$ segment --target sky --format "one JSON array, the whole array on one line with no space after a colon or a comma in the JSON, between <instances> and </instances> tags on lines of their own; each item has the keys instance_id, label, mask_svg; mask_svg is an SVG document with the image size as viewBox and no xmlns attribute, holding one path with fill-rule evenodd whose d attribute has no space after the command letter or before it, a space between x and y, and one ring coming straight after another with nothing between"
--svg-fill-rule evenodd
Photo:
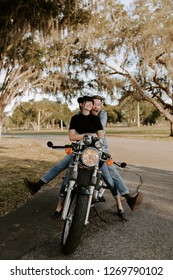
<instances>
[{"instance_id":1,"label":"sky","mask_svg":"<svg viewBox=\"0 0 173 280\"><path fill-rule=\"evenodd\" d=\"M135 0L119 0L121 3L127 6L128 6Z\"/></svg>"}]
</instances>

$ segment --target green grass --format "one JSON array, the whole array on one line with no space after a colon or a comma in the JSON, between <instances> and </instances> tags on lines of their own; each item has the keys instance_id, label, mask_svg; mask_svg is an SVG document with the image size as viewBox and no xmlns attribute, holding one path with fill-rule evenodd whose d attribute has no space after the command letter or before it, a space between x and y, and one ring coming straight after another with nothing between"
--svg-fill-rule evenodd
<instances>
[{"instance_id":1,"label":"green grass","mask_svg":"<svg viewBox=\"0 0 173 280\"><path fill-rule=\"evenodd\" d=\"M108 127L106 129L106 134L109 135L113 136L114 135L120 137L137 137L145 139L151 138L149 139L162 139L166 140L167 139L171 139L170 134L170 128L168 124L165 125L161 126L155 126L135 127L126 127L122 126ZM48 130L32 131L20 131L16 130L5 133L7 135L12 135L10 136L17 135L65 135L69 134L67 129L61 130L56 130L58 129L54 130Z\"/></svg>"},{"instance_id":2,"label":"green grass","mask_svg":"<svg viewBox=\"0 0 173 280\"><path fill-rule=\"evenodd\" d=\"M168 126L149 126L147 127L138 127L140 128L134 127L118 127L106 128L106 134L109 135L113 136L114 135L118 137L137 138L159 140L157 139L164 140L169 140L173 139L173 137L170 137L170 130Z\"/></svg>"},{"instance_id":3,"label":"green grass","mask_svg":"<svg viewBox=\"0 0 173 280\"><path fill-rule=\"evenodd\" d=\"M147 126L135 127L116 126L112 127L106 127L106 134L109 135L113 136L114 135L120 137L130 137L128 138L134 137L146 139L152 139L169 140L173 137L168 136L170 135L170 128L169 123L166 122L164 125ZM62 130L58 129L59 130L56 129L52 130L39 130L41 131L26 130L20 131L22 130L12 130L4 134L11 135L65 135L69 134L67 129Z\"/></svg>"},{"instance_id":4,"label":"green grass","mask_svg":"<svg viewBox=\"0 0 173 280\"><path fill-rule=\"evenodd\" d=\"M36 140L30 139L30 141L23 141L23 139L18 139L11 137L9 138L4 138L0 139L0 154L1 158L0 163L0 216L2 216L17 208L23 204L27 201L32 198L32 197L28 191L25 187L23 182L23 178L26 177L32 181L36 181L50 168L65 155L63 152L56 153L52 150L46 149L39 143ZM63 172L54 180L47 185L44 186L43 191L47 188L61 182L64 174Z\"/></svg>"},{"instance_id":5,"label":"green grass","mask_svg":"<svg viewBox=\"0 0 173 280\"><path fill-rule=\"evenodd\" d=\"M9 130L8 132L1 134L4 135L12 135L10 136L15 135L66 135L68 134L68 130L42 130L38 131L28 130L22 130L24 131L18 130Z\"/></svg>"}]
</instances>

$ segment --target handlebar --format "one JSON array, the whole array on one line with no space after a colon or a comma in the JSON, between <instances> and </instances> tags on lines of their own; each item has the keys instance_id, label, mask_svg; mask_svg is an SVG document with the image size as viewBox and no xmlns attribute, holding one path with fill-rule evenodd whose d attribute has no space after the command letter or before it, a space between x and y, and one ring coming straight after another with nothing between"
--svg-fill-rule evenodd
<instances>
[{"instance_id":1,"label":"handlebar","mask_svg":"<svg viewBox=\"0 0 173 280\"><path fill-rule=\"evenodd\" d=\"M47 144L47 146L53 149L59 149L72 148L72 145L68 144L70 145L58 146L54 146L52 142L50 141L48 141Z\"/></svg>"},{"instance_id":2,"label":"handlebar","mask_svg":"<svg viewBox=\"0 0 173 280\"><path fill-rule=\"evenodd\" d=\"M119 163L121 164L114 162L113 162L115 165L121 168L125 168L127 164L125 162Z\"/></svg>"},{"instance_id":3,"label":"handlebar","mask_svg":"<svg viewBox=\"0 0 173 280\"><path fill-rule=\"evenodd\" d=\"M69 144L62 146L54 146L52 142L50 141L48 141L47 144L48 147L54 149L60 149L73 148L74 147L74 143L70 145L71 144ZM126 163L124 162L121 163L113 162L117 167L121 168L125 168L126 167Z\"/></svg>"}]
</instances>

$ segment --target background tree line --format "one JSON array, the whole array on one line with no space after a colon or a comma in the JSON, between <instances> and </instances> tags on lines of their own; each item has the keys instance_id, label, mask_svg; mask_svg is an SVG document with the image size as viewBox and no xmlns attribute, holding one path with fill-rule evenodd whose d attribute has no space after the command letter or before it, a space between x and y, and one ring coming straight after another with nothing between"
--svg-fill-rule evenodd
<instances>
[{"instance_id":1,"label":"background tree line","mask_svg":"<svg viewBox=\"0 0 173 280\"><path fill-rule=\"evenodd\" d=\"M7 131L12 129L27 130L31 130L38 131L41 129L47 130L54 129L61 129L66 128L67 130L72 116L79 111L78 109L71 111L66 103L63 104L59 101L51 101L47 99L44 99L40 101L36 101L32 100L29 102L23 102L18 106L16 108L11 116L6 116L4 123L4 130ZM137 126L137 121L138 117L137 110L137 102L133 102L123 103L114 106L106 103L103 109L107 111L108 120L107 123L109 127L116 125ZM162 121L159 111L152 106L148 106L145 102L141 102L139 106L140 106L140 112L139 116L141 125L153 125L157 124Z\"/></svg>"},{"instance_id":2,"label":"background tree line","mask_svg":"<svg viewBox=\"0 0 173 280\"><path fill-rule=\"evenodd\" d=\"M36 101L32 100L29 102L23 102L18 106L16 108L11 116L6 116L5 124L5 130L7 130L11 128L14 129L30 130L38 131L41 129L50 129L59 128L63 129L64 127L68 127L68 125L73 114L66 103L63 104L59 101L51 101L47 99L44 99L40 101Z\"/></svg>"},{"instance_id":3,"label":"background tree line","mask_svg":"<svg viewBox=\"0 0 173 280\"><path fill-rule=\"evenodd\" d=\"M34 94L43 93L58 96L62 95L68 100L75 96L83 94L97 93L103 95L111 96L112 100L121 99L125 102L129 102L129 98L137 102L145 101L152 105L163 116L170 122L170 136L173 136L173 51L173 31L172 27L173 15L173 0L134 0L129 9L117 0L20 0L0 0L0 33L1 37L0 48L0 133L3 125L5 108L13 101L14 107L21 101L22 96L29 92Z\"/></svg>"}]
</instances>

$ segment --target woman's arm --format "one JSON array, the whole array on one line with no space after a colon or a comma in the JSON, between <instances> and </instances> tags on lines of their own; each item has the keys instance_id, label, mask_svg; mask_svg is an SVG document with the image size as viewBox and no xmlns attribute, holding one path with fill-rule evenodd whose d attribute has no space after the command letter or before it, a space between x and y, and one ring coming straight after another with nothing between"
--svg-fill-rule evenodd
<instances>
[{"instance_id":1,"label":"woman's arm","mask_svg":"<svg viewBox=\"0 0 173 280\"><path fill-rule=\"evenodd\" d=\"M78 134L74 129L70 129L69 132L69 137L70 141L77 141L82 140L85 134L87 134L87 133L83 134ZM91 135L94 137L97 137L104 138L103 130L99 130L99 131L96 132L98 133L89 133Z\"/></svg>"},{"instance_id":2,"label":"woman's arm","mask_svg":"<svg viewBox=\"0 0 173 280\"><path fill-rule=\"evenodd\" d=\"M69 132L69 137L70 141L77 141L82 140L85 134L81 134L75 133L77 132L73 129L70 129Z\"/></svg>"}]
</instances>

